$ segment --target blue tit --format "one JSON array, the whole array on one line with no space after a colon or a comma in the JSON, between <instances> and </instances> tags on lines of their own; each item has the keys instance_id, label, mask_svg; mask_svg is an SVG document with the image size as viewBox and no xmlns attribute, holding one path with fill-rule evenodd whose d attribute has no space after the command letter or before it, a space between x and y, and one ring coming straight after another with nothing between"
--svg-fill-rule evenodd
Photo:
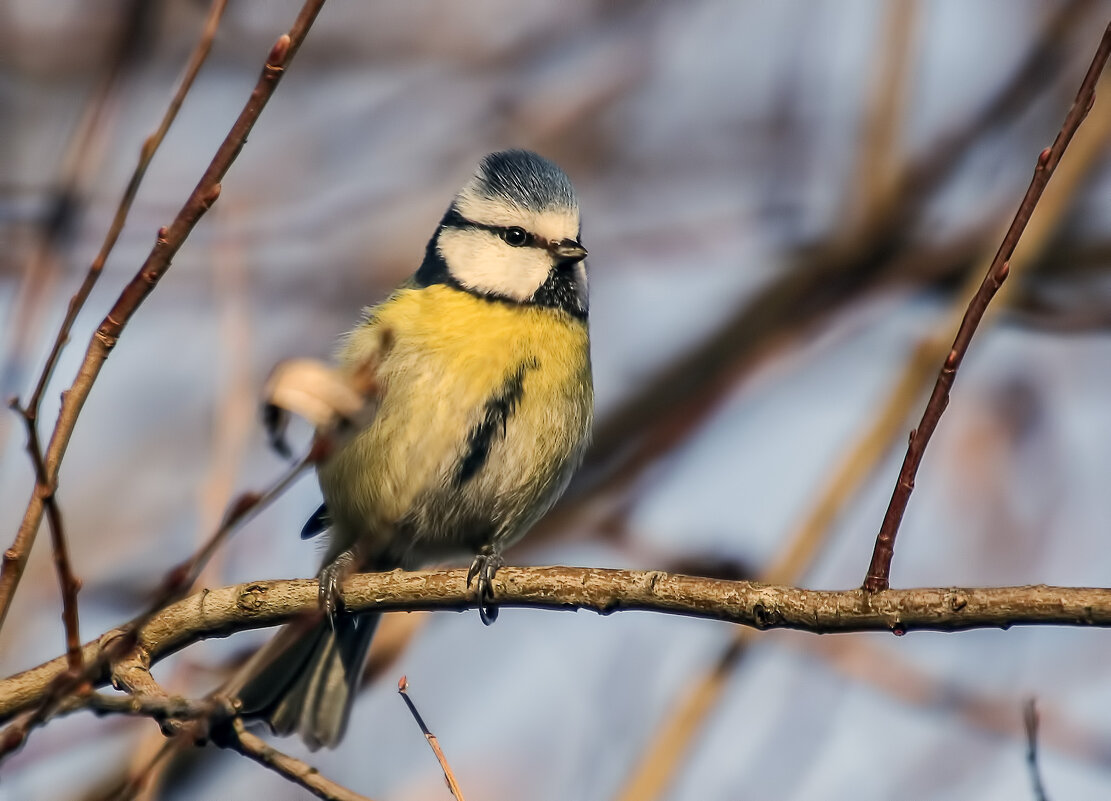
<instances>
[{"instance_id":1,"label":"blue tit","mask_svg":"<svg viewBox=\"0 0 1111 801\"><path fill-rule=\"evenodd\" d=\"M329 537L320 577L325 606L338 595L337 585L350 570L410 569L462 556L474 556L471 575L478 578L481 611L502 550L520 538L564 492L588 442L594 409L589 343L587 281L578 202L570 180L557 165L531 152L511 150L488 155L448 208L429 242L420 269L344 338L337 360L348 369L376 362L381 405L373 422L317 469L324 504L305 526L303 537L327 529ZM277 734L299 733L310 748L335 746L342 737L378 615L338 611L310 630L296 623L287 626L249 663L234 689L246 716L266 719Z\"/></svg>"}]
</instances>

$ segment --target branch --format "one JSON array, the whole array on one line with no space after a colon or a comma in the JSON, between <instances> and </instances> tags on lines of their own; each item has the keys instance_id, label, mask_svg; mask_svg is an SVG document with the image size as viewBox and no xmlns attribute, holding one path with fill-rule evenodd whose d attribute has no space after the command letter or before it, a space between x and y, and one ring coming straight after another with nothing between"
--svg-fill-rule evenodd
<instances>
[{"instance_id":1,"label":"branch","mask_svg":"<svg viewBox=\"0 0 1111 801\"><path fill-rule=\"evenodd\" d=\"M802 250L794 268L747 299L708 336L647 377L640 388L595 423L592 443L585 462L562 501L529 533L530 545L569 529L568 518L580 515L584 498L597 499L626 487L697 424L762 356L799 330L817 322L879 284L905 274L905 265L890 262L905 249L925 208L986 136L1013 125L1034 99L1049 91L1071 53L1074 36L1091 24L1084 3L1055 5L1050 19L1008 81L972 116L941 135L922 156L902 170L896 199L880 210L850 247L842 247L838 236L821 247Z\"/></svg>"},{"instance_id":2,"label":"branch","mask_svg":"<svg viewBox=\"0 0 1111 801\"><path fill-rule=\"evenodd\" d=\"M1096 53L1075 99L1053 144L1039 155L1032 180L979 289L970 302L951 349L939 373L935 386L918 427L912 431L898 480L875 543L873 555L863 586L869 593L888 589L896 535L913 490L915 478L926 448L948 403L950 390L960 365L988 305L1009 273L1009 262L1046 186L1075 133L1094 104L1096 83L1111 53L1111 24L1107 25Z\"/></svg>"},{"instance_id":3,"label":"branch","mask_svg":"<svg viewBox=\"0 0 1111 801\"><path fill-rule=\"evenodd\" d=\"M919 342L886 399L826 481L800 524L785 539L776 557L760 573L760 580L772 583L797 584L814 559L838 516L852 501L859 488L902 435L903 427L936 375L936 365L946 357L952 343L942 334L932 333ZM717 658L701 675L686 683L682 693L648 741L619 796L622 801L641 801L662 797L707 718L717 708L731 676L747 650L752 630L739 629ZM1023 239L1023 246L1010 261L1012 275L1028 271L1033 261L1042 256L1072 199L1097 165L1111 133L1111 115L1093 115L1071 143L1069 157L1056 172ZM958 328L964 309L963 299L974 294L984 271L993 259L994 249L984 254L978 269L960 268L972 281L955 295L960 305L954 306L952 323L943 325L944 332ZM936 249L914 254L933 270L955 259ZM1008 282L987 313L998 312L1009 287L1014 289L1014 282ZM980 250L981 233L970 238L971 247ZM890 272L907 277L915 271L901 267ZM1103 92L1109 76L1104 76L1097 90ZM969 244L960 244L957 251L970 250ZM958 258L971 260L971 255Z\"/></svg>"},{"instance_id":4,"label":"branch","mask_svg":"<svg viewBox=\"0 0 1111 801\"><path fill-rule=\"evenodd\" d=\"M82 669L81 645L77 596L80 588L80 581L73 572L59 504L56 495L56 483L48 475L35 422L37 406L22 407L14 398L9 405L15 411L20 414L26 424L27 438L26 449L31 460L35 475L34 497L39 498L45 509L52 542L53 557L61 595L64 634L70 670L76 674ZM17 561L12 548L4 554L4 566Z\"/></svg>"},{"instance_id":5,"label":"branch","mask_svg":"<svg viewBox=\"0 0 1111 801\"><path fill-rule=\"evenodd\" d=\"M90 340L85 356L72 385L62 396L62 404L44 459L51 485L57 482L58 470L82 407L104 363L129 320L168 269L172 259L200 219L219 196L222 179L237 156L325 0L307 0L290 30L279 38L270 53L252 94L200 180L169 227L160 229L155 245L140 269L123 291ZM42 496L37 492L32 495L13 545L6 550L0 572L0 622L2 626L40 525L44 506Z\"/></svg>"},{"instance_id":6,"label":"branch","mask_svg":"<svg viewBox=\"0 0 1111 801\"><path fill-rule=\"evenodd\" d=\"M398 686L398 692L402 697L409 711L422 732L434 753L444 774L445 781L455 801L464 801L463 793L436 737L427 726L414 703L408 694L408 686L407 677L403 676L400 680Z\"/></svg>"},{"instance_id":7,"label":"branch","mask_svg":"<svg viewBox=\"0 0 1111 801\"><path fill-rule=\"evenodd\" d=\"M1032 788L1035 801L1048 801L1038 762L1038 734L1039 718L1035 699L1031 698L1024 704L1023 711L1024 726L1027 744L1026 759Z\"/></svg>"},{"instance_id":8,"label":"branch","mask_svg":"<svg viewBox=\"0 0 1111 801\"><path fill-rule=\"evenodd\" d=\"M47 468L38 434L37 421L43 395L70 334L74 322L97 281L122 229L147 169L176 116L212 46L227 0L213 0L204 28L177 89L158 127L144 142L139 159L118 206L110 228L80 287L70 300L66 315L56 334L54 342L29 401L22 406L14 398L10 406L22 416L28 436L27 448L35 470L37 495L41 495L51 533L55 564L61 590L64 628L71 671L81 670L79 622L77 599L80 583L71 569L67 545L55 492L57 471ZM11 589L7 597L11 597L21 576L23 564L19 559L20 545L28 555L34 536L17 543L5 555L5 566L11 564ZM4 611L0 611L0 625L3 621ZM0 593L5 589L0 581Z\"/></svg>"},{"instance_id":9,"label":"branch","mask_svg":"<svg viewBox=\"0 0 1111 801\"><path fill-rule=\"evenodd\" d=\"M499 571L493 584L498 605L572 611L580 608L606 614L618 611L655 611L730 622L761 629L788 628L820 633L868 631L889 631L898 635L915 630L955 631L979 628L1006 628L1016 625L1069 625L1111 627L1111 589L1046 586L1042 585L994 588L923 588L872 593L861 590L821 591L743 581L736 582L648 571L561 567L505 568ZM253 582L197 593L160 611L138 632L136 645L148 666L202 639L227 636L237 631L277 625L300 615L318 613L318 582L314 579ZM467 610L476 607L473 589L466 586L466 569L440 571L369 573L352 576L344 585L344 608L351 611ZM64 656L0 681L0 720L40 703L67 665ZM83 646L85 665L94 665L125 629L116 629ZM89 680L98 687L108 681L111 668L105 666Z\"/></svg>"},{"instance_id":10,"label":"branch","mask_svg":"<svg viewBox=\"0 0 1111 801\"><path fill-rule=\"evenodd\" d=\"M220 745L238 752L252 759L307 790L314 795L326 801L371 801L371 800L323 777L315 768L300 760L278 751L257 736L247 731L240 719L233 722L233 734L221 740Z\"/></svg>"},{"instance_id":11,"label":"branch","mask_svg":"<svg viewBox=\"0 0 1111 801\"><path fill-rule=\"evenodd\" d=\"M38 413L43 395L78 314L83 307L118 239L148 167L172 124L212 46L228 0L213 0L200 37L188 62L185 71L157 129L147 137L142 146L140 156L117 207L114 217L100 249L89 268L82 284L70 300L65 317L57 332L51 351L41 372L31 397L22 412L32 426Z\"/></svg>"}]
</instances>

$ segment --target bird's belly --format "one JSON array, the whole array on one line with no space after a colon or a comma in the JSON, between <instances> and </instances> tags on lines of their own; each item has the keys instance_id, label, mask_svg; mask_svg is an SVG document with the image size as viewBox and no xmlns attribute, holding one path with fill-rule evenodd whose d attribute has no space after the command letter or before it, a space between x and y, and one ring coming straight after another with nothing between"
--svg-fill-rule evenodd
<instances>
[{"instance_id":1,"label":"bird's belly","mask_svg":"<svg viewBox=\"0 0 1111 801\"><path fill-rule=\"evenodd\" d=\"M333 540L325 561L358 542L366 558L381 565L412 567L469 553L489 543L508 544L531 526L563 492L588 440L592 411L589 357L584 332L556 330L543 339L502 336L495 343L470 341L462 348L445 347L442 337L432 345L399 332L394 349L381 367L386 390L374 423L319 470L320 483L333 524Z\"/></svg>"}]
</instances>

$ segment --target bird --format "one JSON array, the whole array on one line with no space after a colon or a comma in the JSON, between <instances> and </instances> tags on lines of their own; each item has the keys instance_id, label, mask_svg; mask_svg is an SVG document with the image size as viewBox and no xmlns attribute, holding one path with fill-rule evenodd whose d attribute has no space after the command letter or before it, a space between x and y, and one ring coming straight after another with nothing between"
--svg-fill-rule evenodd
<instances>
[{"instance_id":1,"label":"bird","mask_svg":"<svg viewBox=\"0 0 1111 801\"><path fill-rule=\"evenodd\" d=\"M375 363L380 405L372 421L316 468L324 503L305 523L303 538L327 531L328 540L319 574L321 604L326 614L313 624L289 623L251 659L229 689L245 719L263 719L276 735L298 734L310 749L336 746L342 738L379 614L342 611L340 584L353 571L409 570L470 556L468 583L476 579L480 616L488 625L497 613L490 585L505 549L523 536L563 494L588 445L593 417L593 390L588 319L588 283L578 199L570 179L555 163L531 151L513 149L488 154L451 202L427 244L420 267L342 339L336 360L341 371Z\"/></svg>"}]
</instances>

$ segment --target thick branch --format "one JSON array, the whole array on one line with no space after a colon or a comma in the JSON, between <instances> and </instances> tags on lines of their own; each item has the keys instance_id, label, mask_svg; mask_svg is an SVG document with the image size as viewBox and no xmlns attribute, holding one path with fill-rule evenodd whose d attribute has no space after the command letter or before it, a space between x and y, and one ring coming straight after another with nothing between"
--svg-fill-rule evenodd
<instances>
[{"instance_id":1,"label":"thick branch","mask_svg":"<svg viewBox=\"0 0 1111 801\"><path fill-rule=\"evenodd\" d=\"M571 610L586 609L604 614L629 610L657 611L731 622L762 629L787 628L816 632L891 631L898 634L913 630L950 631L1018 625L1074 625L1111 626L1111 589L1034 586L975 589L929 588L868 593L861 590L819 591L750 582L734 582L649 571L633 571L593 568L546 567L542 568L502 568L494 582L495 596L501 606ZM227 636L237 631L275 625L318 610L318 582L311 579L253 582L195 594L155 614L139 634L137 643L149 665L201 639ZM475 608L474 590L466 588L466 570L372 573L353 576L344 586L344 606L351 611L460 610ZM0 682L0 719L40 703L51 684L67 667L63 656ZM84 663L91 666L121 630L117 629L84 646ZM91 683L102 686L110 676L106 667Z\"/></svg>"}]
</instances>

